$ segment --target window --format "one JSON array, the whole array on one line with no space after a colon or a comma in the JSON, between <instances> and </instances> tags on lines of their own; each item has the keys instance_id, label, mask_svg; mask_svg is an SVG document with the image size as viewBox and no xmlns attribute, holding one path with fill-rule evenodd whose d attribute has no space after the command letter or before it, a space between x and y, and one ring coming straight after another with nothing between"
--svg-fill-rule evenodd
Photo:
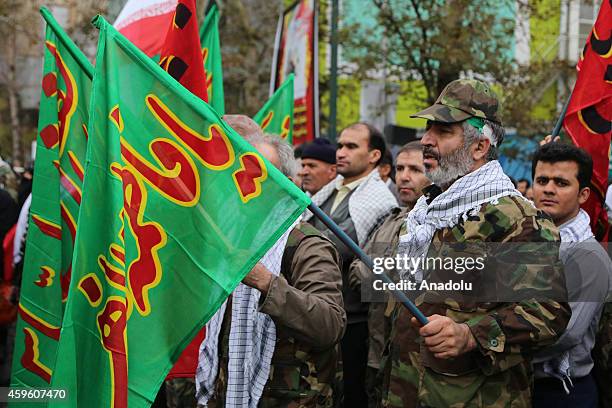
<instances>
[{"instance_id":1,"label":"window","mask_svg":"<svg viewBox=\"0 0 612 408\"><path fill-rule=\"evenodd\" d=\"M576 63L583 49L590 34L598 13L601 2L598 0L565 0L562 2L560 42L561 41L559 52L560 57L566 59L571 63Z\"/></svg>"},{"instance_id":2,"label":"window","mask_svg":"<svg viewBox=\"0 0 612 408\"><path fill-rule=\"evenodd\" d=\"M591 32L594 23L597 17L599 7L599 3L594 0L580 0L579 23L579 28L578 39L579 49L582 50Z\"/></svg>"}]
</instances>

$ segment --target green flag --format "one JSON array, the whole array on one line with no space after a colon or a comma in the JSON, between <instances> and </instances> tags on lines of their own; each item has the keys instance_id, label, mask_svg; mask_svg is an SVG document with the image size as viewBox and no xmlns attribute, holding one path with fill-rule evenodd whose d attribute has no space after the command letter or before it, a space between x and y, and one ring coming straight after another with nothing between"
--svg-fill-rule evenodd
<instances>
[{"instance_id":1,"label":"green flag","mask_svg":"<svg viewBox=\"0 0 612 408\"><path fill-rule=\"evenodd\" d=\"M35 169L24 265L20 294L19 315L12 367L11 386L39 388L49 386L53 372L64 306L70 282L72 254L80 203L87 142L88 107L92 84L93 68L82 53L64 32L47 9L42 8L41 13L47 22L42 87L39 115Z\"/></svg>"},{"instance_id":2,"label":"green flag","mask_svg":"<svg viewBox=\"0 0 612 408\"><path fill-rule=\"evenodd\" d=\"M293 140L294 108L294 74L290 74L284 83L276 91L257 114L253 118L262 128L267 133L276 134L287 140L291 145Z\"/></svg>"},{"instance_id":3,"label":"green flag","mask_svg":"<svg viewBox=\"0 0 612 408\"><path fill-rule=\"evenodd\" d=\"M310 201L303 193L232 130L209 105L194 96L127 40L99 15L94 21L100 32L91 103L90 128L91 143L88 153L79 226L75 248L73 278L62 328L53 387L67 388L73 407L147 407L154 399L164 378L179 354L254 265L303 212Z\"/></svg>"},{"instance_id":4,"label":"green flag","mask_svg":"<svg viewBox=\"0 0 612 408\"><path fill-rule=\"evenodd\" d=\"M223 81L222 59L219 35L218 27L219 19L219 12L216 4L213 4L207 13L203 24L200 28L200 38L203 58L206 76L206 81L208 96L208 102L222 117L225 113Z\"/></svg>"}]
</instances>

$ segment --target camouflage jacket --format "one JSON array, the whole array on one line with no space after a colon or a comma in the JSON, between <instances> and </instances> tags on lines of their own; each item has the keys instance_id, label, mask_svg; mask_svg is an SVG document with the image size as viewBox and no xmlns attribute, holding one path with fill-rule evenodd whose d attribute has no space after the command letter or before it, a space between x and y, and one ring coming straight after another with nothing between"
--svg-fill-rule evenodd
<instances>
[{"instance_id":1,"label":"camouflage jacket","mask_svg":"<svg viewBox=\"0 0 612 408\"><path fill-rule=\"evenodd\" d=\"M488 243L535 243L530 252L520 254L513 264L502 251L486 254L486 267L478 272L471 270L463 273L462 278L478 285L481 280L488 280L489 284L504 286L515 294L515 301L494 302L465 299L456 300L452 292L425 291L416 298L416 303L425 315L439 314L468 325L477 343L477 349L451 360L435 359L421 342L418 332L410 323L411 315L401 306L395 307L392 332L386 346L381 370L383 377L383 405L391 407L529 407L532 381L530 358L534 352L554 342L566 327L571 313L567 303L563 269L554 246L546 243L559 241L558 231L550 219L524 199L508 196L482 206L478 212L461 219L454 227L435 231L427 257L441 256L446 244L475 243L490 252ZM432 271L442 280L451 276L457 277L456 272ZM501 276L491 276L490 262L498 263L496 269L503 271ZM547 298L551 292L559 295L557 299Z\"/></svg>"},{"instance_id":2,"label":"camouflage jacket","mask_svg":"<svg viewBox=\"0 0 612 408\"><path fill-rule=\"evenodd\" d=\"M332 386L336 370L337 354L336 346L343 334L346 322L341 292L341 277L338 254L333 244L310 225L304 223L295 228L290 234L284 251L280 276L273 278L266 297L261 296L259 311L271 316L276 326L276 343L271 365L270 374L258 407L332 407ZM227 376L229 333L231 325L231 308L227 307L220 335L219 349L220 357L218 378L215 385L215 397L208 403L209 407L224 407Z\"/></svg>"},{"instance_id":3,"label":"camouflage jacket","mask_svg":"<svg viewBox=\"0 0 612 408\"><path fill-rule=\"evenodd\" d=\"M349 272L349 284L362 286L362 299L368 300L365 296L384 295L383 299L372 299L368 311L368 366L377 369L379 368L388 324L384 314L386 307L386 292L371 293L371 283L375 276L364 263L357 259L352 262ZM395 255L399 239L399 233L410 208L404 207L402 208L394 208L381 224L369 237L364 247L364 252L372 258L381 257L391 257Z\"/></svg>"},{"instance_id":4,"label":"camouflage jacket","mask_svg":"<svg viewBox=\"0 0 612 408\"><path fill-rule=\"evenodd\" d=\"M599 328L595 346L592 353L595 365L593 371L594 376L599 388L599 406L603 408L612 408L612 390L610 386L612 383L612 301L605 304L599 324Z\"/></svg>"}]
</instances>

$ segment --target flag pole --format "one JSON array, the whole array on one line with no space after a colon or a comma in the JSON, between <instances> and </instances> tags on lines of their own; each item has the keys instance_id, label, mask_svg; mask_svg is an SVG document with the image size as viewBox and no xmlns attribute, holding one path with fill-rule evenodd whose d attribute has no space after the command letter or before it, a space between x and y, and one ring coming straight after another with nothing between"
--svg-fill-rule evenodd
<instances>
[{"instance_id":1,"label":"flag pole","mask_svg":"<svg viewBox=\"0 0 612 408\"><path fill-rule=\"evenodd\" d=\"M559 135L562 125L568 109L569 104L571 99L572 93L570 93L563 107L559 117L553 130L551 135L553 139Z\"/></svg>"},{"instance_id":2,"label":"flag pole","mask_svg":"<svg viewBox=\"0 0 612 408\"><path fill-rule=\"evenodd\" d=\"M307 208L328 227L372 272L374 267L372 259L362 251L348 235L343 231L339 227L334 221L317 206L312 202ZM396 298L400 302L407 308L410 312L422 325L426 325L428 323L428 319L402 291L396 290L392 290L391 292ZM391 278L384 273L382 273L378 276L386 283L394 283Z\"/></svg>"}]
</instances>

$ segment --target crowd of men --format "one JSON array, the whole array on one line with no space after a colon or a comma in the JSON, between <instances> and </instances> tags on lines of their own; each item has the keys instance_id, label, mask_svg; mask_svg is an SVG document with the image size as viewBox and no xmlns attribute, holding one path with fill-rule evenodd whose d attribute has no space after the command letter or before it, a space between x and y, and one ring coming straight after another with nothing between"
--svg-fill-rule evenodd
<instances>
[{"instance_id":1,"label":"crowd of men","mask_svg":"<svg viewBox=\"0 0 612 408\"><path fill-rule=\"evenodd\" d=\"M517 188L496 159L504 134L497 97L486 84L475 80L457 80L448 85L434 105L413 116L428 120L422 140L404 145L393 159L379 130L367 123L355 123L342 130L335 146L321 138L301 148L301 170L286 143L266 134L245 117L228 117L228 122L264 156L312 197L312 201L372 258L406 255L412 258L439 256L445 245L470 243L515 245L517 259L503 260L503 248L484 245L478 247L490 257L483 270L469 269L461 277L474 283L491 281L491 274L513 296L496 301L454 298L452 292L422 291L412 298L429 321L424 326L389 292L374 302L366 299L372 288L372 272L319 218L308 212L255 267L208 326L207 336L201 347L195 385L199 406L384 407L586 407L611 406L611 312L612 264L606 251L592 236L588 214L579 208L589 196L593 162L585 151L567 143L544 141L533 157L533 185L522 179ZM393 278L420 281L449 274L436 268L388 271ZM520 249L526 244L536 245L529 251Z\"/></svg>"},{"instance_id":2,"label":"crowd of men","mask_svg":"<svg viewBox=\"0 0 612 408\"><path fill-rule=\"evenodd\" d=\"M506 175L496 158L504 137L497 97L487 84L476 80L455 80L446 87L433 105L412 116L428 120L423 137L400 148L393 158L381 132L368 123L355 123L340 131L336 146L322 138L305 145L296 159L293 148L277 136L264 134L256 123L244 115L227 115L223 118L273 165L311 196L312 201L371 258L438 258L459 247L484 260L484 268L469 267L460 273L437 266L431 267L392 268L386 271L393 280L415 282L460 279L474 285L475 293L468 294L438 289L416 291L409 296L428 319L423 326L392 293L372 290L376 277L360 259L321 219L308 211L267 252L208 323L204 341L195 349L198 365L193 373L166 380L153 406L270 407L612 407L612 261L591 231L589 215L579 207L589 198L593 162L583 149L546 138L533 156L532 182L521 180L516 184Z\"/></svg>"}]
</instances>

